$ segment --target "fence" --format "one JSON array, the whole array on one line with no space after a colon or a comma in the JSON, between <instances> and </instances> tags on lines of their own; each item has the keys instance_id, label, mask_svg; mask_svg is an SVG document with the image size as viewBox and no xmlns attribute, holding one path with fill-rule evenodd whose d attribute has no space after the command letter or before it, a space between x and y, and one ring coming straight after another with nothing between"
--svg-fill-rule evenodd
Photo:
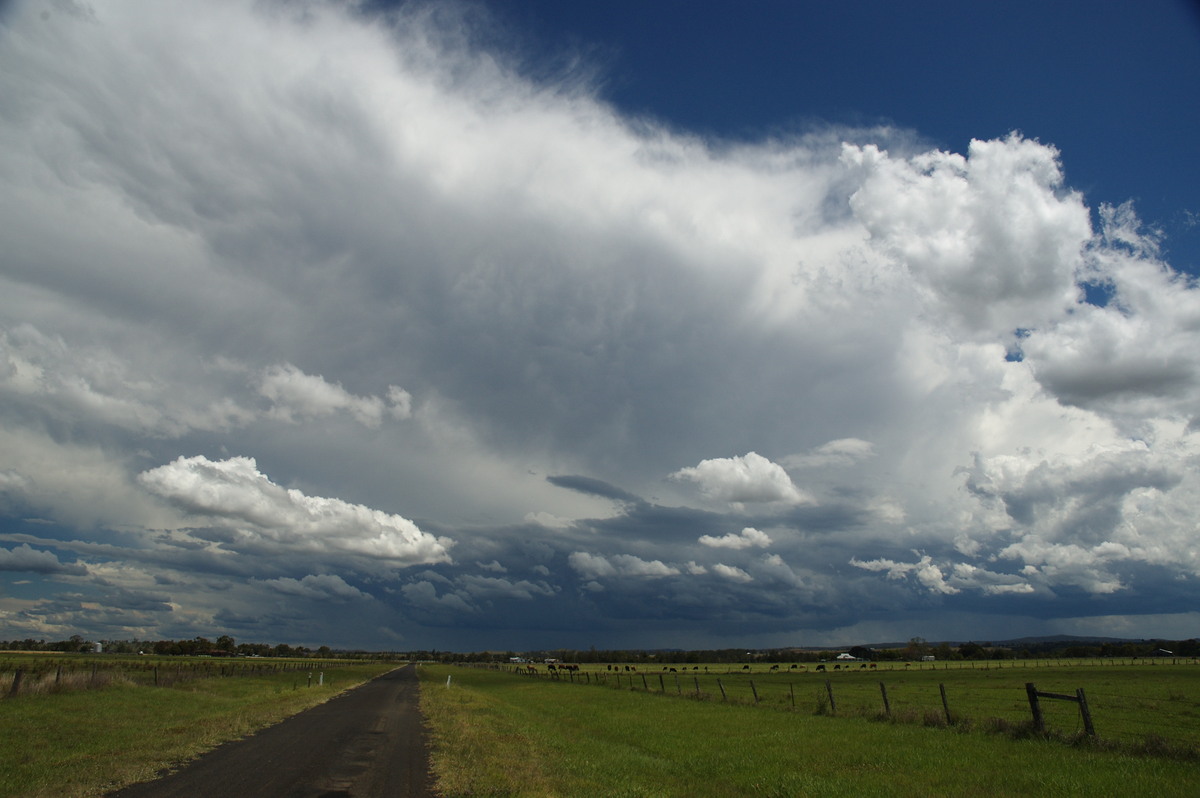
<instances>
[{"instance_id":1,"label":"fence","mask_svg":"<svg viewBox=\"0 0 1200 798\"><path fill-rule=\"evenodd\" d=\"M321 664L306 660L291 662L265 662L254 660L224 660L173 662L156 661L142 662L126 658L108 659L98 656L85 658L24 657L0 660L0 698L102 688L118 684L164 687L198 679L246 677L293 672L302 677L307 671L306 684L311 687L314 678L321 680Z\"/></svg>"},{"instance_id":2,"label":"fence","mask_svg":"<svg viewBox=\"0 0 1200 798\"><path fill-rule=\"evenodd\" d=\"M1131 668L1102 667L1096 664L1062 663L1056 671L1042 663L986 668L957 667L826 671L721 669L709 667L667 667L660 671L624 666L602 670L565 666L497 666L529 677L647 693L839 716L854 716L938 726L949 725L1015 733L1040 733L1072 738L1090 738L1146 751L1200 757L1200 730L1193 720L1200 714L1200 670L1195 660L1176 659L1172 662L1140 663ZM1050 685L1055 689L1041 690L1035 684ZM1037 673L1037 684L1028 679Z\"/></svg>"}]
</instances>

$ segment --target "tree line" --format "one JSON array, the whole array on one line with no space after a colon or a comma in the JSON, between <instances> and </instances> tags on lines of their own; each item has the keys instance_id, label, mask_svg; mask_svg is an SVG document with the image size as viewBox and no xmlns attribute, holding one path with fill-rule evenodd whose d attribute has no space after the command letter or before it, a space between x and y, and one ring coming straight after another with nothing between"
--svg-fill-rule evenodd
<instances>
[{"instance_id":1,"label":"tree line","mask_svg":"<svg viewBox=\"0 0 1200 798\"><path fill-rule=\"evenodd\" d=\"M285 643L273 644L250 642L239 643L230 635L222 635L212 640L202 636L187 639L139 640L107 640L89 641L78 634L64 640L51 641L28 639L6 641L0 639L0 650L42 652L95 652L98 643L102 652L120 654L171 656L262 657L297 658L390 658L396 655L389 653L358 651L337 651L326 645L313 648L301 645L293 646Z\"/></svg>"}]
</instances>

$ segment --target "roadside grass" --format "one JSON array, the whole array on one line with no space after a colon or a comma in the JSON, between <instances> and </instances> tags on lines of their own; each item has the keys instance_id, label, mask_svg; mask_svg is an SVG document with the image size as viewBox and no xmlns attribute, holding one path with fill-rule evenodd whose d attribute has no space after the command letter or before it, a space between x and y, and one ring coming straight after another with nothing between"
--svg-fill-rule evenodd
<instances>
[{"instance_id":1,"label":"roadside grass","mask_svg":"<svg viewBox=\"0 0 1200 798\"><path fill-rule=\"evenodd\" d=\"M308 685L306 673L293 671L239 676L235 678L208 677L176 682L172 687L146 687L116 677L103 689L26 694L0 700L0 795L4 798L79 798L97 796L135 782L151 779L226 741L239 738L321 702L372 677L398 666L394 663L324 662L320 666L325 683Z\"/></svg>"},{"instance_id":2,"label":"roadside grass","mask_svg":"<svg viewBox=\"0 0 1200 798\"><path fill-rule=\"evenodd\" d=\"M624 689L606 689L486 670L427 665L422 666L422 708L430 725L433 768L439 793L446 798L465 796L715 796L1012 795L1194 795L1199 774L1195 762L1069 745L1035 736L1017 738L921 725L878 723L867 717L830 717L807 712L771 711L745 703L687 700L674 695Z\"/></svg>"}]
</instances>

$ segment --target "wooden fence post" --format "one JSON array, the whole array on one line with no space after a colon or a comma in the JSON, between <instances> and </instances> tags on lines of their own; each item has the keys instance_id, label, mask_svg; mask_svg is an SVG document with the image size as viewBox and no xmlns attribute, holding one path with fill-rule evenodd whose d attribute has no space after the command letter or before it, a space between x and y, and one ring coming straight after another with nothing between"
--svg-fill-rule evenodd
<instances>
[{"instance_id":1,"label":"wooden fence post","mask_svg":"<svg viewBox=\"0 0 1200 798\"><path fill-rule=\"evenodd\" d=\"M694 680L696 691L696 695L698 699L701 693L699 684L698 677L694 676Z\"/></svg>"},{"instance_id":2,"label":"wooden fence post","mask_svg":"<svg viewBox=\"0 0 1200 798\"><path fill-rule=\"evenodd\" d=\"M789 683L789 687L790 701L792 709L796 708L795 707L794 683Z\"/></svg>"},{"instance_id":3,"label":"wooden fence post","mask_svg":"<svg viewBox=\"0 0 1200 798\"><path fill-rule=\"evenodd\" d=\"M831 715L836 715L836 705L832 688L832 684L830 680L826 680L825 685L826 683L827 692L830 704Z\"/></svg>"},{"instance_id":4,"label":"wooden fence post","mask_svg":"<svg viewBox=\"0 0 1200 798\"><path fill-rule=\"evenodd\" d=\"M889 717L891 713L890 709L890 705L885 684L881 681L879 684L882 696L885 713Z\"/></svg>"},{"instance_id":5,"label":"wooden fence post","mask_svg":"<svg viewBox=\"0 0 1200 798\"><path fill-rule=\"evenodd\" d=\"M720 679L718 677L717 682L719 687L722 694L722 700L727 702L727 697L725 689Z\"/></svg>"},{"instance_id":6,"label":"wooden fence post","mask_svg":"<svg viewBox=\"0 0 1200 798\"><path fill-rule=\"evenodd\" d=\"M1095 736L1095 732L1090 711L1083 688L1077 688L1076 693L1080 707L1081 716L1084 724L1085 733L1090 736Z\"/></svg>"},{"instance_id":7,"label":"wooden fence post","mask_svg":"<svg viewBox=\"0 0 1200 798\"><path fill-rule=\"evenodd\" d=\"M944 683L939 683L939 688L945 714L946 721L948 725L952 725L952 721L950 709L948 703L946 691Z\"/></svg>"},{"instance_id":8,"label":"wooden fence post","mask_svg":"<svg viewBox=\"0 0 1200 798\"><path fill-rule=\"evenodd\" d=\"M749 681L754 697L755 704L759 704L759 699L753 679Z\"/></svg>"},{"instance_id":9,"label":"wooden fence post","mask_svg":"<svg viewBox=\"0 0 1200 798\"><path fill-rule=\"evenodd\" d=\"M7 697L15 697L20 691L20 690L24 675L23 669L17 668L14 674L14 678L9 692Z\"/></svg>"},{"instance_id":10,"label":"wooden fence post","mask_svg":"<svg viewBox=\"0 0 1200 798\"><path fill-rule=\"evenodd\" d=\"M1026 683L1027 694L1031 709L1033 724L1036 731L1040 732L1044 732L1044 720L1041 711L1038 698L1038 692L1034 683Z\"/></svg>"},{"instance_id":11,"label":"wooden fence post","mask_svg":"<svg viewBox=\"0 0 1200 798\"><path fill-rule=\"evenodd\" d=\"M660 692L665 693L665 687L663 677L661 673L659 673L658 678L660 682Z\"/></svg>"},{"instance_id":12,"label":"wooden fence post","mask_svg":"<svg viewBox=\"0 0 1200 798\"><path fill-rule=\"evenodd\" d=\"M643 683L644 689L648 692L649 690L645 674L643 673L641 676Z\"/></svg>"}]
</instances>

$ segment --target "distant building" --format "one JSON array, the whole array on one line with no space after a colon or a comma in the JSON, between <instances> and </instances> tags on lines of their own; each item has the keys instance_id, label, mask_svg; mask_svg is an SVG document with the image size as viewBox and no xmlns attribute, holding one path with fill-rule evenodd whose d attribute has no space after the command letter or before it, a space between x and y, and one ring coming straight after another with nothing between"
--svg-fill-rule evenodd
<instances>
[{"instance_id":1,"label":"distant building","mask_svg":"<svg viewBox=\"0 0 1200 798\"><path fill-rule=\"evenodd\" d=\"M932 662L936 661L936 657L932 655L925 655L920 658L920 661L925 662Z\"/></svg>"},{"instance_id":2,"label":"distant building","mask_svg":"<svg viewBox=\"0 0 1200 798\"><path fill-rule=\"evenodd\" d=\"M97 642L92 644L93 646L93 652L98 654L103 652L103 647L102 643Z\"/></svg>"}]
</instances>

